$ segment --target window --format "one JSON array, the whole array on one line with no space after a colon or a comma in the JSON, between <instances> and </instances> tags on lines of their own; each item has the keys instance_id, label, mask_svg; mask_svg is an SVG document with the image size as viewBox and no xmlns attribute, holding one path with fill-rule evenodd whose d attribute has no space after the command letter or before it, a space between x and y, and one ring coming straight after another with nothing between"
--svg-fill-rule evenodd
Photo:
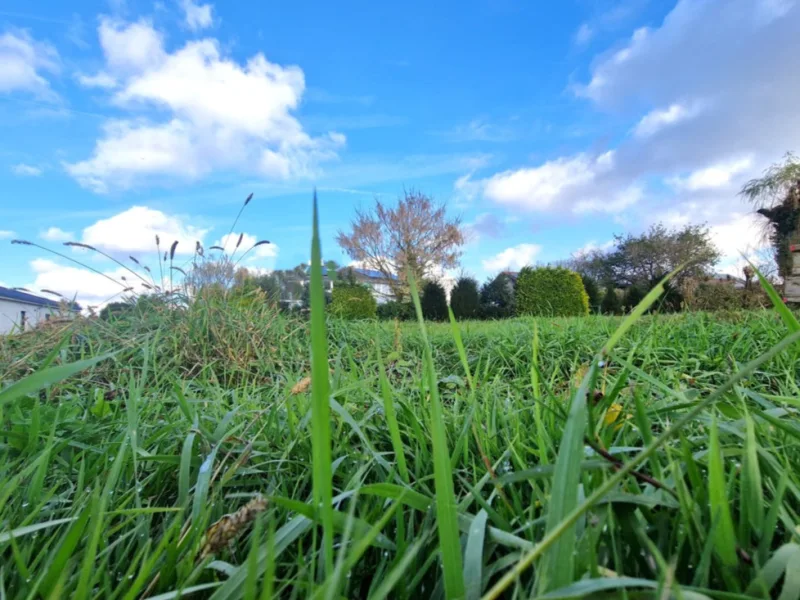
<instances>
[{"instance_id":1,"label":"window","mask_svg":"<svg viewBox=\"0 0 800 600\"><path fill-rule=\"evenodd\" d=\"M26 311L22 310L24 311L20 311L20 330L23 331L25 330L26 322Z\"/></svg>"}]
</instances>

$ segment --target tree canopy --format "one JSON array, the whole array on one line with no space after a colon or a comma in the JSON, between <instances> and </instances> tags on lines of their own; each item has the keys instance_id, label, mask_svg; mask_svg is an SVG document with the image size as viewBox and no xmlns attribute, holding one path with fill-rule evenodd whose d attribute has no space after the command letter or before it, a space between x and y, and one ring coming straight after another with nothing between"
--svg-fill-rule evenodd
<instances>
[{"instance_id":1,"label":"tree canopy","mask_svg":"<svg viewBox=\"0 0 800 600\"><path fill-rule=\"evenodd\" d=\"M460 218L448 218L445 204L436 204L426 195L413 190L405 193L394 207L377 200L370 210L357 210L349 232L339 231L336 241L351 258L382 274L397 300L403 300L408 294L407 269L411 271L418 282L433 277L437 271L457 267L464 241Z\"/></svg>"},{"instance_id":2,"label":"tree canopy","mask_svg":"<svg viewBox=\"0 0 800 600\"><path fill-rule=\"evenodd\" d=\"M640 235L615 235L615 247L608 251L598 251L573 259L571 268L604 284L623 288L638 285L648 289L659 280L680 266L685 265L675 279L676 284L688 277L702 277L710 274L721 255L711 240L708 228L703 225L687 225L681 228L668 228L659 222Z\"/></svg>"}]
</instances>

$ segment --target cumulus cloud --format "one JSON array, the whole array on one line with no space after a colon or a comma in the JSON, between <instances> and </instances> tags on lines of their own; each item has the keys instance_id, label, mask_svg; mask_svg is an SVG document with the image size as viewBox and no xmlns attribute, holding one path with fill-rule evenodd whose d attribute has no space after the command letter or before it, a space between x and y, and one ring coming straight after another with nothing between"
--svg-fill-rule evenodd
<instances>
[{"instance_id":1,"label":"cumulus cloud","mask_svg":"<svg viewBox=\"0 0 800 600\"><path fill-rule=\"evenodd\" d=\"M184 12L186 25L193 31L196 31L210 27L213 23L212 10L213 8L211 4L198 4L192 0L181 0L181 6Z\"/></svg>"},{"instance_id":2,"label":"cumulus cloud","mask_svg":"<svg viewBox=\"0 0 800 600\"><path fill-rule=\"evenodd\" d=\"M111 253L139 253L152 252L156 249L155 236L159 236L162 248L167 248L175 241L179 241L175 254L190 255L195 252L196 240L202 243L209 230L186 223L183 218L143 206L134 206L129 209L106 219L99 220L83 230L81 242Z\"/></svg>"},{"instance_id":3,"label":"cumulus cloud","mask_svg":"<svg viewBox=\"0 0 800 600\"><path fill-rule=\"evenodd\" d=\"M19 163L11 167L12 172L18 176L29 177L36 177L40 176L43 172L41 168L36 166L30 165L23 163Z\"/></svg>"},{"instance_id":4,"label":"cumulus cloud","mask_svg":"<svg viewBox=\"0 0 800 600\"><path fill-rule=\"evenodd\" d=\"M564 205L575 203L586 188L601 174L612 168L614 163L614 153L610 151L594 157L583 153L573 156L548 161L539 166L501 172L480 182L485 197L499 204L526 210L547 210L553 208L563 209Z\"/></svg>"},{"instance_id":5,"label":"cumulus cloud","mask_svg":"<svg viewBox=\"0 0 800 600\"><path fill-rule=\"evenodd\" d=\"M698 103L688 105L680 103L674 103L666 108L659 109L655 109L646 114L637 124L634 130L634 135L638 137L647 137L655 134L661 130L670 126L690 119L698 115L702 109L702 105Z\"/></svg>"},{"instance_id":6,"label":"cumulus cloud","mask_svg":"<svg viewBox=\"0 0 800 600\"><path fill-rule=\"evenodd\" d=\"M524 243L506 249L492 257L482 261L482 265L485 270L490 272L504 270L518 270L525 266L533 264L535 257L541 252L541 246L536 244Z\"/></svg>"},{"instance_id":7,"label":"cumulus cloud","mask_svg":"<svg viewBox=\"0 0 800 600\"><path fill-rule=\"evenodd\" d=\"M85 308L89 306L101 307L111 299L120 296L127 284L119 278L130 274L120 268L108 271L102 271L106 276L78 267L62 265L52 260L39 258L31 261L30 265L35 275L35 280L31 286L36 289L49 289L59 293L69 300L75 299Z\"/></svg>"},{"instance_id":8,"label":"cumulus cloud","mask_svg":"<svg viewBox=\"0 0 800 600\"><path fill-rule=\"evenodd\" d=\"M43 73L57 73L59 69L59 57L55 48L48 44L34 40L27 32L11 30L0 35L0 93L25 92L29 93L41 100L52 101L58 100L58 96L52 89L49 82L45 77Z\"/></svg>"},{"instance_id":9,"label":"cumulus cloud","mask_svg":"<svg viewBox=\"0 0 800 600\"><path fill-rule=\"evenodd\" d=\"M243 256L246 251L248 253L246 260L251 262L261 259L266 259L277 258L279 251L278 246L273 243L263 244L250 251L259 240L253 235L246 233L234 233L226 234L214 242L214 245L221 246L230 254L236 251L238 256ZM241 243L238 242L241 235Z\"/></svg>"},{"instance_id":10,"label":"cumulus cloud","mask_svg":"<svg viewBox=\"0 0 800 600\"><path fill-rule=\"evenodd\" d=\"M615 240L609 240L603 243L599 243L595 240L591 240L573 253L573 256L580 257L584 257L589 255L596 251L600 251L604 252L611 249L615 246Z\"/></svg>"},{"instance_id":11,"label":"cumulus cloud","mask_svg":"<svg viewBox=\"0 0 800 600\"><path fill-rule=\"evenodd\" d=\"M670 184L680 189L692 191L720 188L729 186L735 175L746 171L751 167L753 162L752 157L744 157L744 158L732 160L695 170L685 177L675 177L668 180Z\"/></svg>"},{"instance_id":12,"label":"cumulus cloud","mask_svg":"<svg viewBox=\"0 0 800 600\"><path fill-rule=\"evenodd\" d=\"M66 165L68 172L84 186L100 193L129 188L140 182L178 177L193 181L215 170L231 169L260 174L273 180L313 176L320 162L337 158L337 152L345 143L345 136L334 131L314 138L308 134L294 115L305 89L304 73L299 67L278 65L270 62L260 52L241 64L224 55L216 39L193 40L171 53L166 49L162 35L145 19L130 24L104 17L99 30L108 73L119 84L110 97L113 104L141 116L106 121L91 158ZM154 109L168 114L166 121L156 121L148 117Z\"/></svg>"},{"instance_id":13,"label":"cumulus cloud","mask_svg":"<svg viewBox=\"0 0 800 600\"><path fill-rule=\"evenodd\" d=\"M39 234L41 238L48 241L60 242L69 241L74 239L74 233L72 232L65 231L57 227L51 227Z\"/></svg>"}]
</instances>

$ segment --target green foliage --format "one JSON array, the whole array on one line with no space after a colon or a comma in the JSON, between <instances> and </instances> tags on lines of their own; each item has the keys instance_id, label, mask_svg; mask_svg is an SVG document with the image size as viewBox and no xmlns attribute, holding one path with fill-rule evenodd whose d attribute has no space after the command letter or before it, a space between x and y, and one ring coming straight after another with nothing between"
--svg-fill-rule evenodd
<instances>
[{"instance_id":1,"label":"green foliage","mask_svg":"<svg viewBox=\"0 0 800 600\"><path fill-rule=\"evenodd\" d=\"M516 285L516 305L517 313L521 315L564 316L580 316L587 315L589 311L588 297L579 274L573 271L559 267L551 267L535 268L525 267L519 273Z\"/></svg>"},{"instance_id":2,"label":"green foliage","mask_svg":"<svg viewBox=\"0 0 800 600\"><path fill-rule=\"evenodd\" d=\"M632 285L625 290L623 304L622 308L627 312L631 312L646 295L648 290L641 285Z\"/></svg>"},{"instance_id":3,"label":"green foliage","mask_svg":"<svg viewBox=\"0 0 800 600\"><path fill-rule=\"evenodd\" d=\"M377 317L377 302L368 288L358 284L341 284L335 285L331 295L331 301L329 308L331 314L344 319L371 319Z\"/></svg>"},{"instance_id":4,"label":"green foliage","mask_svg":"<svg viewBox=\"0 0 800 600\"><path fill-rule=\"evenodd\" d=\"M455 317L460 320L473 319L477 318L480 312L480 297L477 280L467 277L460 277L451 293L450 305Z\"/></svg>"},{"instance_id":5,"label":"green foliage","mask_svg":"<svg viewBox=\"0 0 800 600\"><path fill-rule=\"evenodd\" d=\"M409 302L388 301L377 306L377 315L379 319L386 320L391 320L398 319L402 321L412 320L414 317L414 309L413 304Z\"/></svg>"},{"instance_id":6,"label":"green foliage","mask_svg":"<svg viewBox=\"0 0 800 600\"><path fill-rule=\"evenodd\" d=\"M448 309L446 293L442 285L435 281L429 281L424 286L422 290L421 306L423 315L426 320L437 321L443 321L447 319L448 315Z\"/></svg>"},{"instance_id":7,"label":"green foliage","mask_svg":"<svg viewBox=\"0 0 800 600\"><path fill-rule=\"evenodd\" d=\"M586 274L582 274L581 279L588 298L590 313L595 314L600 313L600 307L602 300L600 289L594 278Z\"/></svg>"},{"instance_id":8,"label":"green foliage","mask_svg":"<svg viewBox=\"0 0 800 600\"><path fill-rule=\"evenodd\" d=\"M224 295L208 295L178 308L137 311L120 320L78 319L56 340L52 328L17 336L0 336L0 560L6 597L101 597L121 588L133 597L257 598L261 597L424 598L458 592L457 554L461 552L465 597L530 598L548 589L555 599L604 595L659 596L665 572L685 595L769 598L792 597L800 552L795 533L800 447L796 429L798 347L789 315L784 323L771 311L644 315L610 345L604 367L590 366L620 322L606 317L517 319L455 324L418 325L328 319L328 353L305 322L284 315L268 304L240 305ZM258 493L269 494L267 508L209 556L203 556L203 535L225 515L236 513ZM331 520L314 506L314 479L335 497ZM584 449L587 441L605 448L626 449L620 466ZM325 578L326 544L319 526L324 520L332 531L334 568ZM295 386L312 372L312 332L316 375L311 387ZM484 456L495 466L497 478L488 477ZM316 385L330 374L330 388ZM447 509L447 528L437 517Z\"/></svg>"},{"instance_id":9,"label":"green foliage","mask_svg":"<svg viewBox=\"0 0 800 600\"><path fill-rule=\"evenodd\" d=\"M613 286L608 286L603 297L601 304L601 312L605 315L618 315L622 313L623 309L623 305L618 293Z\"/></svg>"},{"instance_id":10,"label":"green foliage","mask_svg":"<svg viewBox=\"0 0 800 600\"><path fill-rule=\"evenodd\" d=\"M689 309L712 312L716 311L763 308L769 306L769 298L759 289L736 289L733 285L705 282L699 284L694 291L689 302Z\"/></svg>"},{"instance_id":11,"label":"green foliage","mask_svg":"<svg viewBox=\"0 0 800 600\"><path fill-rule=\"evenodd\" d=\"M513 277L507 273L503 272L483 284L480 294L481 315L487 319L494 319L509 318L515 314L516 301L515 298L515 283Z\"/></svg>"}]
</instances>

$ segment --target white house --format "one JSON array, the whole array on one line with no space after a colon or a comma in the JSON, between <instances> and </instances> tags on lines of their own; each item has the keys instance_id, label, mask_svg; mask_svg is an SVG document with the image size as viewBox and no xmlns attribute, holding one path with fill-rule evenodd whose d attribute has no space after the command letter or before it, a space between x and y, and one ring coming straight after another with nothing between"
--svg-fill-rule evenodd
<instances>
[{"instance_id":1,"label":"white house","mask_svg":"<svg viewBox=\"0 0 800 600\"><path fill-rule=\"evenodd\" d=\"M348 267L347 269L351 269L357 282L367 285L370 289L378 304L382 304L393 299L393 295L389 280L384 274L379 271L370 269ZM398 280L397 276L392 275L392 280Z\"/></svg>"},{"instance_id":2,"label":"white house","mask_svg":"<svg viewBox=\"0 0 800 600\"><path fill-rule=\"evenodd\" d=\"M0 334L18 333L34 327L38 324L56 317L74 317L80 310L80 306L75 303L62 303L26 292L0 286Z\"/></svg>"}]
</instances>

